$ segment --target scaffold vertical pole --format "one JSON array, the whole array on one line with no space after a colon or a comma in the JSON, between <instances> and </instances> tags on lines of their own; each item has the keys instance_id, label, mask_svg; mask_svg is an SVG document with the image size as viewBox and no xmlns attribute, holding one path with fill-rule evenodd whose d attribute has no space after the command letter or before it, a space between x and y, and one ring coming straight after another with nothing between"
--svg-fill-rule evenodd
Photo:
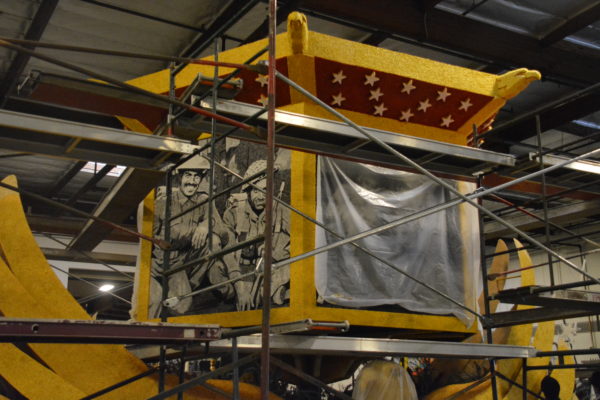
<instances>
[{"instance_id":1,"label":"scaffold vertical pole","mask_svg":"<svg viewBox=\"0 0 600 400\"><path fill-rule=\"evenodd\" d=\"M233 370L233 400L240 400L240 392L239 387L240 379L239 372L239 366L237 366L239 359L239 354L237 341L237 337L232 337L232 343L233 363L236 365Z\"/></svg>"},{"instance_id":2,"label":"scaffold vertical pole","mask_svg":"<svg viewBox=\"0 0 600 400\"><path fill-rule=\"evenodd\" d=\"M165 211L164 220L165 222L161 228L164 229L164 240L170 241L170 222L172 193L172 170L170 169L166 172L165 193L166 199L165 206ZM159 368L158 393L162 393L165 389L166 359L166 345L161 345L160 349ZM160 318L163 323L167 320L167 309L162 304L168 293L168 281L169 277L163 274L161 278L161 293ZM164 249L162 263L163 271L167 271L170 267L170 258L171 254L169 249Z\"/></svg>"},{"instance_id":3,"label":"scaffold vertical pole","mask_svg":"<svg viewBox=\"0 0 600 400\"><path fill-rule=\"evenodd\" d=\"M485 238L484 233L485 227L483 213L478 209L479 230L480 238L480 254L481 276L483 284L484 308L484 314L485 318L489 318L491 313L489 295L488 278L485 251L486 253ZM489 365L491 377L491 384L493 400L498 400L497 386L497 380L495 372L495 359L491 358L489 360ZM493 344L493 331L491 327L486 327L485 330L486 342L489 344ZM477 181L477 186L479 189L482 185L482 176L478 176ZM478 147L477 132L474 126L475 147ZM482 200L478 198L478 203L482 206Z\"/></svg>"},{"instance_id":4,"label":"scaffold vertical pole","mask_svg":"<svg viewBox=\"0 0 600 400\"><path fill-rule=\"evenodd\" d=\"M213 220L213 207L215 203L214 198L215 169L216 143L216 120L212 118L211 123L210 152L209 180L209 186L208 211L207 210L208 217L208 246L209 252L213 253L213 231L214 227ZM219 66L215 65L213 75L212 95L211 99L213 110L216 110L217 98ZM220 42L218 36L214 41L214 61L218 62L220 47Z\"/></svg>"},{"instance_id":5,"label":"scaffold vertical pole","mask_svg":"<svg viewBox=\"0 0 600 400\"><path fill-rule=\"evenodd\" d=\"M261 367L261 396L263 400L269 400L269 391L270 335L271 287L272 248L274 180L274 148L275 116L276 58L276 18L277 0L269 0L269 35L268 40L269 44L268 57L268 114L266 159L267 163L266 178L266 191L264 245L264 266L262 304L262 334Z\"/></svg>"},{"instance_id":6,"label":"scaffold vertical pole","mask_svg":"<svg viewBox=\"0 0 600 400\"><path fill-rule=\"evenodd\" d=\"M550 235L550 229L548 215L547 184L546 186L546 175L542 173L541 179L543 215L546 245L550 248L551 244ZM544 169L543 155L544 153L541 135L542 133L540 116L538 113L535 117L536 134L538 151L539 152L538 156L539 168ZM553 259L551 254L547 253L549 277L551 286L555 285L554 271L553 266Z\"/></svg>"}]
</instances>

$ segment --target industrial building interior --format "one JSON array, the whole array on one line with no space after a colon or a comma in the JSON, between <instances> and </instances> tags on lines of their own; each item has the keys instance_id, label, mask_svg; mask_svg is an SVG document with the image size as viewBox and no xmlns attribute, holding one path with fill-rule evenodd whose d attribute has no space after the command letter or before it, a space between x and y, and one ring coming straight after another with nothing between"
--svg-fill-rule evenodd
<instances>
[{"instance_id":1,"label":"industrial building interior","mask_svg":"<svg viewBox=\"0 0 600 400\"><path fill-rule=\"evenodd\" d=\"M135 118L146 106L161 107L165 120L171 106L112 85L108 91L97 82L106 77L123 82L169 68L179 59L202 58L268 37L270 2L258 0L127 0L0 0L0 178L16 174L27 219L35 238L59 278L81 306L97 320L129 321L141 238L88 217L104 218L130 231L140 231L139 205L150 191L164 180L164 164L178 155L160 150L124 152L116 142L86 147L60 129L103 133L105 128L128 131L122 117ZM577 355L572 369L579 384L584 384L600 365L598 339L600 306L598 293L600 232L600 153L594 153L568 165L566 161L600 149L600 2L593 0L400 0L341 1L277 0L276 8L277 33L286 32L286 17L295 10L306 15L310 31L498 76L520 67L539 71L542 77L504 105L495 116L492 129L484 133L475 132L469 147L508 157L513 161L504 164L471 159L449 152L396 146L416 163L440 176L462 177L486 190L526 176L527 180L480 198L480 205L578 266L579 272L526 239L522 241L534 260L537 285L553 287L546 303L528 303L522 299L532 292L505 293L494 300L540 306L539 312L492 321L488 328L555 320L556 337L566 338L573 353L559 355ZM305 143L293 131L283 146L355 161L406 169L406 163L368 146L354 156L341 150L354 142L327 138L326 143ZM483 271L492 261L497 240L512 241L518 234L487 215L481 215L480 229ZM287 392L281 398L349 398L347 394L321 388L329 397ZM278 135L304 128L278 121L276 131ZM198 121L189 113L180 115L181 132ZM118 113L123 100L141 107L130 115ZM422 338L457 343L462 337L449 334ZM3 378L0 393L11 398L10 385ZM178 146L191 143L189 134L181 133ZM373 329L373 337L387 337L387 329ZM392 350L388 357L418 356ZM547 173L535 175L538 170L559 165ZM567 299L573 288L582 298ZM65 47L35 46L36 41ZM209 115L201 121L210 133ZM267 130L267 117L256 123ZM367 327L354 335L369 336ZM107 51L74 51L76 47ZM100 292L102 285L110 285L114 288ZM300 387L319 387L311 381ZM489 398L500 398L495 388ZM134 54L157 55L142 59ZM65 96L75 90L80 96ZM11 341L7 333L2 341Z\"/></svg>"}]
</instances>

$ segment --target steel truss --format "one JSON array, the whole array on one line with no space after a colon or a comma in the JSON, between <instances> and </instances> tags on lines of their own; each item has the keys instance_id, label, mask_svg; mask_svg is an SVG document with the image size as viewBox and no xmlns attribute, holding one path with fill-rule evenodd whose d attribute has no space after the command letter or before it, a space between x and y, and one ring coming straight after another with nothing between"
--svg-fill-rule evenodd
<instances>
[{"instance_id":1,"label":"steel truss","mask_svg":"<svg viewBox=\"0 0 600 400\"><path fill-rule=\"evenodd\" d=\"M260 52L243 64L230 65L218 62L219 47L216 39L215 44L215 60L211 65L215 66L212 90L199 97L191 96L191 91L186 93L183 100L175 98L174 87L174 79L184 63L200 61L190 59L168 58L172 63L170 90L169 96L160 96L123 83L106 76L72 65L17 45L18 41L0 40L0 45L24 54L41 59L110 83L115 86L169 107L169 116L163 127L171 135L178 119L186 111L191 111L209 119L212 133L210 143L202 148L195 146L191 151L187 148L179 152L188 155L170 168L166 175L167 197L165 214L165 221L171 221L180 215L172 216L170 208L170 198L172 186L172 175L176 167L191 157L209 149L211 167L208 203L209 217L209 228L208 239L212 241L212 230L211 205L215 198L229 192L246 181L251 184L252 177L218 193L213 193L213 184L215 167L227 169L214 160L215 144L231 135L238 135L241 130L252 133L254 140L265 141L267 148L267 169L259 175L265 174L267 182L265 215L266 219L264 235L250 240L249 242L264 241L265 247L262 270L255 271L250 274L264 275L262 321L260 343L254 338L254 349L261 349L261 387L263 398L267 398L269 390L269 364L272 363L295 374L292 367L282 365L280 361L271 358L270 351L276 347L280 340L288 340L278 336L271 336L273 328L270 324L270 276L272 270L335 248L347 244L353 245L374 258L375 254L355 243L360 239L466 202L478 210L483 221L483 215L501 224L548 254L548 263L551 279L551 287L520 297L517 301L540 302L539 296L532 300L533 295L544 292L554 292L560 289L555 283L553 274L555 258L587 278L589 283L600 284L598 278L584 271L567 258L562 256L551 249L550 227L559 228L569 234L574 233L548 220L548 199L546 195L546 174L574 163L598 155L599 149L568 159L553 159L549 162L552 155L542 147L539 117L537 122L538 152L532 159L538 161L539 169L505 184L486 189L482 187L470 194L464 195L442 180L436 175L397 149L399 147L411 147L411 141L429 147L430 151L450 155L453 147L412 138L403 138L397 134L395 140L404 142L391 145L385 140L385 132L377 132L357 125L343 115L308 92L275 69L275 17L277 5L276 0L269 0L269 31L268 64L264 65L252 63L266 50ZM354 151L357 155L356 159L367 159L361 155L361 148L368 142L374 142L390 155L388 163L410 167L458 196L454 200L420 211L391 223L350 237L344 238L325 227L319 222L300 212L274 195L273 185L274 163L273 159L275 123L289 121L289 114L275 112L275 79L283 81L346 123L349 128L343 127L338 123L322 122L338 129L351 129L359 140L341 151L328 149L322 152L339 156L343 154L351 158ZM542 243L481 205L478 200L491 196L513 185L541 176L543 191L542 201L544 206L545 243ZM272 248L272 238L273 200L286 207L338 237L339 241L277 263L273 263L271 252ZM268 101L266 112L267 130L266 137L256 123L266 113L264 109L256 110L241 122L233 118L218 114L224 104L217 102L218 90L238 73L241 68L250 69L269 74ZM178 387L165 391L164 386L165 363L168 350L163 346L161 350L159 372L159 388L161 393L154 398L165 398L173 394L180 394L186 389L199 384L205 384L205 380L222 373L233 371L237 377L237 367L247 362L254 361L255 356L237 360L238 340L235 333L231 345L234 351L234 363L209 374L187 382L182 382ZM447 295L412 277L391 264L376 257L380 261L411 279L433 291L445 299L477 316L488 333L488 340L491 340L491 328L534 319L533 315L501 322L489 312L489 298L485 289L486 309L483 315L454 300ZM490 162L511 167L515 164L514 158L461 147L459 157L481 159L483 169L474 167L469 173L476 173L479 178L491 171L488 167ZM158 242L154 239L142 237L142 239L151 240L166 251L163 279L164 306L172 305L175 300L180 300L185 296L175 299L166 298L166 282L169 274L188 268L192 265L169 266L170 223L166 223L164 242ZM128 54L92 49L73 48L68 46L45 45L63 50L103 53L129 57L152 57L138 54ZM541 357L549 354L540 352L533 354L530 348L521 353L511 356L524 358L524 375L523 386L526 386L526 371L534 367L527 367L526 358L536 356ZM211 253L200 261L207 261L248 244L248 242L219 251L212 252L212 242L208 245ZM597 298L584 304L578 303L579 311L584 310L589 315L598 315ZM496 354L486 353L481 356L489 359L492 379L495 387L495 377L506 378L494 371L494 360L502 356ZM217 79L218 66L235 67L239 69L223 79ZM428 353L424 347L416 353L413 346L411 351L395 351L388 349L376 354L409 354L413 355ZM467 349L458 351L454 356L461 357L472 356L472 350L480 347L469 345ZM488 280L496 277L488 277L485 265L486 256L482 253L482 273L485 287ZM197 105L202 99L206 98L212 92L210 104ZM340 351L341 342L337 339L337 343L328 348L333 351ZM217 121L234 127L224 133L221 125L217 125ZM78 335L66 333L66 341L76 341ZM220 285L215 285L201 291L197 291L186 296L196 295L205 290L211 290ZM294 141L289 144L302 149L302 142ZM479 348L492 351L494 345L489 344ZM29 332L23 340L35 340ZM21 117L14 113L6 116L14 119ZM163 308L162 320L166 322L166 309ZM24 44L41 46L40 42L28 43L20 42ZM160 142L156 141L156 150L161 152ZM588 243L598 247L598 243L585 239ZM449 356L449 354L439 351L437 356ZM228 284L244 277L242 276L224 283ZM498 297L508 299L508 294L504 293ZM165 340L174 344L175 339L170 338ZM462 348L462 344L452 344L456 348ZM351 342L368 339L347 339ZM192 99L192 103L185 102L188 96ZM522 208L516 207L517 211L526 212ZM310 381L315 378L300 376ZM493 390L494 398L497 399L497 391ZM544 110L536 110L538 116ZM1 332L7 333L6 329L2 327ZM234 398L238 397L239 393L234 392ZM168 137L159 140L173 140ZM156 158L153 164L144 164L156 166ZM523 351L522 347L515 351ZM127 384L130 380L120 384ZM524 391L524 398L528 394ZM420 342L419 346L426 343Z\"/></svg>"}]
</instances>

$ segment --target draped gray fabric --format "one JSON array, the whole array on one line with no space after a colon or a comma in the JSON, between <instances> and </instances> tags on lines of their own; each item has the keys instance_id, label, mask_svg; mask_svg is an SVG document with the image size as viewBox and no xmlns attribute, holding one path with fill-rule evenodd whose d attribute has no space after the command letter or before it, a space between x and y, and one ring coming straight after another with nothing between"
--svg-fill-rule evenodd
<instances>
[{"instance_id":1,"label":"draped gray fabric","mask_svg":"<svg viewBox=\"0 0 600 400\"><path fill-rule=\"evenodd\" d=\"M464 205L448 209L363 239L358 243L403 271L474 309L479 278L479 247L477 214L473 207ZM354 235L450 200L454 197L448 191L421 175L379 167L323 157L319 157L318 184L318 218L330 229L344 237ZM410 311L437 314L453 314L467 325L473 323L473 315L351 245L347 244L316 256L315 283L321 301L345 307L367 307L396 304ZM337 241L336 237L322 229L317 229L317 247ZM474 184L450 182L464 191L474 191Z\"/></svg>"}]
</instances>

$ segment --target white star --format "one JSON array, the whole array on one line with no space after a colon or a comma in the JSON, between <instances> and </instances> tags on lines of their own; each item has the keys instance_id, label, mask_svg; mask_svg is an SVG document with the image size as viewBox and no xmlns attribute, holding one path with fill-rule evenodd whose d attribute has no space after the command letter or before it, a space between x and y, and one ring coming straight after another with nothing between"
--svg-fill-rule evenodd
<instances>
[{"instance_id":1,"label":"white star","mask_svg":"<svg viewBox=\"0 0 600 400\"><path fill-rule=\"evenodd\" d=\"M428 108L432 106L428 98L423 101L419 102L418 112L419 111L426 112Z\"/></svg>"},{"instance_id":2,"label":"white star","mask_svg":"<svg viewBox=\"0 0 600 400\"><path fill-rule=\"evenodd\" d=\"M261 104L262 104L263 107L266 107L268 103L268 97L266 96L261 94L259 99L256 101Z\"/></svg>"},{"instance_id":3,"label":"white star","mask_svg":"<svg viewBox=\"0 0 600 400\"><path fill-rule=\"evenodd\" d=\"M373 114L383 116L383 113L387 110L389 110L385 107L384 103L382 103L379 105L374 106L375 110Z\"/></svg>"},{"instance_id":4,"label":"white star","mask_svg":"<svg viewBox=\"0 0 600 400\"><path fill-rule=\"evenodd\" d=\"M379 97L383 96L384 95L383 92L381 92L380 88L376 88L376 90L372 90L370 91L371 97L370 95L369 100L372 100L379 101Z\"/></svg>"},{"instance_id":5,"label":"white star","mask_svg":"<svg viewBox=\"0 0 600 400\"><path fill-rule=\"evenodd\" d=\"M343 80L347 77L343 74L343 70L341 70L337 73L333 73L333 78L332 82L333 84L337 83L341 85Z\"/></svg>"},{"instance_id":6,"label":"white star","mask_svg":"<svg viewBox=\"0 0 600 400\"><path fill-rule=\"evenodd\" d=\"M401 111L401 115L400 120L408 122L414 115L411 111L410 107L409 109L405 110L406 111Z\"/></svg>"},{"instance_id":7,"label":"white star","mask_svg":"<svg viewBox=\"0 0 600 400\"><path fill-rule=\"evenodd\" d=\"M255 81L260 83L261 87L263 87L267 85L268 83L268 76L266 75L258 75L258 76L255 80Z\"/></svg>"},{"instance_id":8,"label":"white star","mask_svg":"<svg viewBox=\"0 0 600 400\"><path fill-rule=\"evenodd\" d=\"M373 86L376 82L380 80L380 78L376 77L376 74L374 70L370 75L365 75L365 80L364 85L368 85Z\"/></svg>"},{"instance_id":9,"label":"white star","mask_svg":"<svg viewBox=\"0 0 600 400\"><path fill-rule=\"evenodd\" d=\"M447 97L451 95L450 91L449 93L446 87L443 87L445 88L441 91L437 91L438 95L436 101L440 101L445 102Z\"/></svg>"},{"instance_id":10,"label":"white star","mask_svg":"<svg viewBox=\"0 0 600 400\"><path fill-rule=\"evenodd\" d=\"M465 112L468 111L468 107L469 108L473 105L470 101L470 98L468 98L464 101L461 101L461 105L459 108L459 110L464 110Z\"/></svg>"},{"instance_id":11,"label":"white star","mask_svg":"<svg viewBox=\"0 0 600 400\"><path fill-rule=\"evenodd\" d=\"M341 107L342 106L342 102L346 100L345 96L344 98L341 92L337 95L333 95L333 100L331 103L331 105L337 105Z\"/></svg>"},{"instance_id":12,"label":"white star","mask_svg":"<svg viewBox=\"0 0 600 400\"><path fill-rule=\"evenodd\" d=\"M416 86L413 85L413 81L412 79L407 82L402 83L403 87L403 88L401 91L401 93L406 93L410 95L410 92L415 89L416 89Z\"/></svg>"},{"instance_id":13,"label":"white star","mask_svg":"<svg viewBox=\"0 0 600 400\"><path fill-rule=\"evenodd\" d=\"M443 127L449 128L450 126L454 121L452 118L452 116L450 114L446 117L442 118L442 122L441 122L440 126Z\"/></svg>"}]
</instances>

